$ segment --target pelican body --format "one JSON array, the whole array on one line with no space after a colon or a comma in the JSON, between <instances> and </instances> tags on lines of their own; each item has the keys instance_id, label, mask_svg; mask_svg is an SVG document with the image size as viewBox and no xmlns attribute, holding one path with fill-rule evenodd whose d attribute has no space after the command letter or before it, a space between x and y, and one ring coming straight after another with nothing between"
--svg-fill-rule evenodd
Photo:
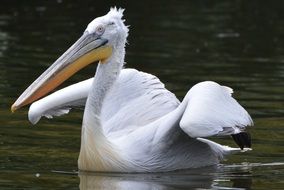
<instances>
[{"instance_id":1,"label":"pelican body","mask_svg":"<svg viewBox=\"0 0 284 190\"><path fill-rule=\"evenodd\" d=\"M81 146L78 164L79 170L90 171L117 172L161 172L215 165L227 155L236 152L249 149L251 145L249 135L245 131L246 126L254 125L247 111L232 97L232 89L210 81L198 83L189 90L181 103L175 95L166 89L163 83L156 76L132 69L124 69L125 47L128 31L123 19L123 9L112 8L106 15L95 19L89 24L81 37L36 80L29 86L11 107L12 112L32 102L28 115L30 122L36 124L42 116L49 118L66 114L74 107L84 107L81 137ZM94 78L86 80L59 90L45 97L43 97L79 70L95 61L99 61ZM241 148L232 148L218 144L204 138L214 136L224 136L230 134Z\"/></svg>"}]
</instances>

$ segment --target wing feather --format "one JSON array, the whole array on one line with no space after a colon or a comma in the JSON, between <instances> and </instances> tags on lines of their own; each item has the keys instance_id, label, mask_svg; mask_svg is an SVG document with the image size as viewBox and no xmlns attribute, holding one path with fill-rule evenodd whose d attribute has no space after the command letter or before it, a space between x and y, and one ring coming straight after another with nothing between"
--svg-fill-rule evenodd
<instances>
[{"instance_id":1,"label":"wing feather","mask_svg":"<svg viewBox=\"0 0 284 190\"><path fill-rule=\"evenodd\" d=\"M92 78L87 80L74 84L62 89L55 92L35 102L30 106L28 115L29 119L32 124L36 124L41 118L43 116L49 118L49 119L54 117L52 116L60 116L66 114L68 114L71 109L71 108L78 107L84 107L91 84L93 79Z\"/></svg>"},{"instance_id":2,"label":"wing feather","mask_svg":"<svg viewBox=\"0 0 284 190\"><path fill-rule=\"evenodd\" d=\"M146 73L138 71L134 69L124 69L119 78L113 87L108 94L103 105L101 117L102 117L102 122L107 133L114 132L121 130L130 130L135 129L138 127L145 126L150 123L160 118L175 109L180 103L176 96L165 88L165 86L156 76Z\"/></svg>"},{"instance_id":3,"label":"wing feather","mask_svg":"<svg viewBox=\"0 0 284 190\"><path fill-rule=\"evenodd\" d=\"M104 102L101 115L101 120L107 131L113 130L114 131L124 128L136 126L141 126L153 121L174 109L179 105L179 102L175 95L165 89L164 84L156 77L152 75L132 69L123 69L120 74L118 79L110 90ZM53 118L53 116L60 116L69 113L70 110L75 107L84 108L88 93L91 87L93 78L74 84L53 93L35 102L30 106L29 113L29 119L31 123L36 124L42 116L49 118Z\"/></svg>"},{"instance_id":4,"label":"wing feather","mask_svg":"<svg viewBox=\"0 0 284 190\"><path fill-rule=\"evenodd\" d=\"M233 90L228 87L222 86L214 82L206 81L197 84L190 89L186 97L188 101L187 106L180 122L180 126L189 136L194 137L206 137L218 135L227 135L236 134L241 132L245 130L246 126L250 126L254 124L250 116L247 112L232 96Z\"/></svg>"}]
</instances>

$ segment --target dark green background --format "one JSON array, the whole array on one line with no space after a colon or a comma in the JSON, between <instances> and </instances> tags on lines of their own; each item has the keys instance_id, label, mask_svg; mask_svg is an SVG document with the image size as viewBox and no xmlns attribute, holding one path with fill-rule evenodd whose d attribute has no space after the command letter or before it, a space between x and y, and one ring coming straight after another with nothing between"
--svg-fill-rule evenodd
<instances>
[{"instance_id":1,"label":"dark green background","mask_svg":"<svg viewBox=\"0 0 284 190\"><path fill-rule=\"evenodd\" d=\"M81 174L81 189L85 189L86 183L99 189L125 189L127 184L130 189L145 189L149 188L166 189L201 187L205 188L222 187L244 187L248 189L283 189L284 139L284 5L284 1L248 1L244 0L218 1L163 1L159 0L145 1L115 1L73 0L1 0L0 5L0 160L0 189L56 189L61 188L78 189L80 181L79 176L52 172L58 170L71 172L77 170L77 159L79 151L82 110L77 110L66 116L52 120L43 120L34 128L27 120L27 107L12 115L9 110L12 103L31 82L38 76L82 34L88 23L96 17L106 14L111 6L115 6L126 8L125 14L126 24L130 26L126 58L127 66L151 73L159 77L169 90L173 91L181 100L190 87L199 81L210 80L232 87L235 92L234 97L247 109L254 119L255 126L250 129L253 140L253 151L248 153L233 155L217 169L195 170L189 174L126 175L110 174ZM67 85L94 76L95 66L90 66L77 74L63 85ZM230 138L215 139L213 140L235 147ZM36 177L37 172L40 176Z\"/></svg>"}]
</instances>

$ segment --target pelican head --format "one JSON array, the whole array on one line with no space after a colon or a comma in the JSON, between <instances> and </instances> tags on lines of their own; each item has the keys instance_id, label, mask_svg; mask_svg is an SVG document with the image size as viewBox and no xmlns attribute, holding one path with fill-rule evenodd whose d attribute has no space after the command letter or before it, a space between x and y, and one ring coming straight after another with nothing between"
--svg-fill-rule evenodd
<instances>
[{"instance_id":1,"label":"pelican head","mask_svg":"<svg viewBox=\"0 0 284 190\"><path fill-rule=\"evenodd\" d=\"M99 60L99 64L104 64L108 58L110 58L113 54L113 50L119 48L117 47L123 45L123 52L128 32L128 28L124 25L124 21L122 18L124 9L111 8L109 12L104 16L96 18L89 24L81 37L62 55L41 75L26 89L11 107L12 112L24 106L33 102L42 97L54 89L78 71L90 64Z\"/></svg>"}]
</instances>

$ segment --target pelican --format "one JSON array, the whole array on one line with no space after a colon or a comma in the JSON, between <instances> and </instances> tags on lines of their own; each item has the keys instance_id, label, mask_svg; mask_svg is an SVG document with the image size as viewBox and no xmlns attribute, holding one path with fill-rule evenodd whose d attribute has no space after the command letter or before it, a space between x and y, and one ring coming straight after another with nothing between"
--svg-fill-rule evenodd
<instances>
[{"instance_id":1,"label":"pelican","mask_svg":"<svg viewBox=\"0 0 284 190\"><path fill-rule=\"evenodd\" d=\"M105 16L99 17L90 22L81 37L41 75L27 88L11 107L12 112L32 102L28 115L30 122L34 124L38 122L42 116L49 118L66 114L74 107L84 107L81 136L81 146L78 161L78 168L82 171L123 172L162 172L216 165L228 154L250 150L251 144L250 135L244 130L248 126L253 125L252 119L245 109L231 96L233 92L231 88L209 81L202 82L195 85L189 90L181 103L175 95L166 89L164 85L156 76L132 69L124 69L125 48L128 34L128 29L123 18L123 9L112 8ZM94 78L69 86L42 98L82 68L97 61L98 64ZM233 148L218 144L205 138L213 136L225 136L231 135L240 148Z\"/></svg>"}]
</instances>

